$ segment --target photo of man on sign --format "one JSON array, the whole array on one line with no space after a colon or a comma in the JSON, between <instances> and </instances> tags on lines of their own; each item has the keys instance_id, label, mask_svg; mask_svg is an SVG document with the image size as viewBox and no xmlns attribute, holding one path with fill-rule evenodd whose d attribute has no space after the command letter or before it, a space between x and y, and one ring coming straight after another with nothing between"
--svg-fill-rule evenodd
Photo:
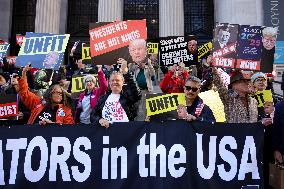
<instances>
[{"instance_id":1,"label":"photo of man on sign","mask_svg":"<svg viewBox=\"0 0 284 189\"><path fill-rule=\"evenodd\" d=\"M49 52L46 56L46 57L43 63L43 68L47 69L51 69L54 68L57 63L59 59L59 54L56 52Z\"/></svg>"}]
</instances>

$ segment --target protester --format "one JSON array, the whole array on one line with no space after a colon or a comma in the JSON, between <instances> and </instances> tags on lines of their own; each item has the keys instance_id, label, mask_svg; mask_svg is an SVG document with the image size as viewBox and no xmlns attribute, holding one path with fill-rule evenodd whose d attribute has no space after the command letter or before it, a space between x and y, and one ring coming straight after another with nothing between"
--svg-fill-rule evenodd
<instances>
[{"instance_id":1,"label":"protester","mask_svg":"<svg viewBox=\"0 0 284 189\"><path fill-rule=\"evenodd\" d=\"M238 70L231 73L229 89L225 86L221 78L218 73L218 70L215 68L213 68L213 72L214 76L213 83L217 88L220 98L224 105L225 117L227 123L252 123L257 122L258 115L257 106L257 100L249 96L250 91L249 87L250 83L250 78L245 78L242 71ZM212 60L210 56L208 60Z\"/></svg>"},{"instance_id":2,"label":"protester","mask_svg":"<svg viewBox=\"0 0 284 189\"><path fill-rule=\"evenodd\" d=\"M80 94L78 101L75 115L75 119L76 123L79 123L90 124L90 115L91 111L95 106L100 96L105 95L106 92L108 87L106 79L104 74L102 70L101 71L101 66L99 66L98 76L98 80L99 86L98 88L95 87L96 83L96 78L92 75L88 75L84 76L84 83L86 88L85 91Z\"/></svg>"},{"instance_id":3,"label":"protester","mask_svg":"<svg viewBox=\"0 0 284 189\"><path fill-rule=\"evenodd\" d=\"M274 125L272 128L273 132L272 143L274 154L275 161L279 164L282 164L283 167L284 163L283 159L284 149L284 113L283 115L284 109L284 100L282 100L275 106L274 121L273 120Z\"/></svg>"},{"instance_id":4,"label":"protester","mask_svg":"<svg viewBox=\"0 0 284 189\"><path fill-rule=\"evenodd\" d=\"M208 106L203 103L203 100L197 95L200 93L201 85L201 81L197 77L191 76L186 80L186 82L184 87L184 91L186 99L186 107L180 106L179 106L177 111L180 119L186 119L187 121L191 121L196 120L210 122L216 122L215 118L212 111Z\"/></svg>"},{"instance_id":5,"label":"protester","mask_svg":"<svg viewBox=\"0 0 284 189\"><path fill-rule=\"evenodd\" d=\"M160 86L161 89L163 93L180 93L184 92L184 88L185 82L188 77L188 73L183 63L177 65L176 64L172 66L170 70L165 76L163 80L161 81Z\"/></svg>"},{"instance_id":6,"label":"protester","mask_svg":"<svg viewBox=\"0 0 284 189\"><path fill-rule=\"evenodd\" d=\"M253 76L252 74L251 81L252 83L256 91L256 92L260 92L265 90L267 86L267 78L265 74L261 72L259 72L255 73Z\"/></svg>"},{"instance_id":7,"label":"protester","mask_svg":"<svg viewBox=\"0 0 284 189\"><path fill-rule=\"evenodd\" d=\"M133 121L137 114L137 107L134 105L140 100L141 96L140 91L132 77L128 72L127 64L123 62L121 69L122 73L118 72L114 72L111 74L109 83L110 83L111 92L101 97L98 101L96 105L91 114L91 123L98 123L102 126L108 128L110 123L119 122L124 122Z\"/></svg>"},{"instance_id":8,"label":"protester","mask_svg":"<svg viewBox=\"0 0 284 189\"><path fill-rule=\"evenodd\" d=\"M72 116L71 109L67 106L66 97L60 85L54 85L49 88L44 95L42 100L40 97L29 91L28 86L26 74L31 68L28 64L24 68L22 72L22 77L19 81L19 94L21 99L26 106L31 111L31 115L28 121L28 124L32 124L37 123L44 125L52 123L63 124L75 124Z\"/></svg>"}]
</instances>

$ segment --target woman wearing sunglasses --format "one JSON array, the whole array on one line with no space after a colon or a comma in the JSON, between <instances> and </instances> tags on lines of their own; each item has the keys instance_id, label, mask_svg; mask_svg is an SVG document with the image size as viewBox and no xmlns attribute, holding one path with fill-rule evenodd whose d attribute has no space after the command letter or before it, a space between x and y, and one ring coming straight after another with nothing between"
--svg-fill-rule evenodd
<instances>
[{"instance_id":1,"label":"woman wearing sunglasses","mask_svg":"<svg viewBox=\"0 0 284 189\"><path fill-rule=\"evenodd\" d=\"M186 80L186 82L184 87L184 91L186 100L186 107L184 106L178 106L178 110L177 110L179 118L182 119L186 119L187 121L200 120L198 121L214 122L216 121L212 111L208 106L204 104L202 100L198 95L200 92L201 85L201 81L197 77L191 76Z\"/></svg>"}]
</instances>

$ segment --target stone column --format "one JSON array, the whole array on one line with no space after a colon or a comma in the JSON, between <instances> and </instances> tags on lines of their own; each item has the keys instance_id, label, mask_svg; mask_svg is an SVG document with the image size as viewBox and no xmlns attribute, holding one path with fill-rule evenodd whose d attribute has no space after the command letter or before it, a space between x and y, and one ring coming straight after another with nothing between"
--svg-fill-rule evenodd
<instances>
[{"instance_id":1,"label":"stone column","mask_svg":"<svg viewBox=\"0 0 284 189\"><path fill-rule=\"evenodd\" d=\"M7 42L9 41L10 36L11 32L12 16L12 8L13 2L10 0L1 0L0 13L0 21L1 25L0 30L0 38Z\"/></svg>"},{"instance_id":2,"label":"stone column","mask_svg":"<svg viewBox=\"0 0 284 189\"><path fill-rule=\"evenodd\" d=\"M123 0L99 0L98 7L98 22L107 22L118 21L122 21L123 19Z\"/></svg>"},{"instance_id":3,"label":"stone column","mask_svg":"<svg viewBox=\"0 0 284 189\"><path fill-rule=\"evenodd\" d=\"M46 33L59 34L60 28L60 10L61 0L37 0L36 11L35 28L35 32L42 33Z\"/></svg>"},{"instance_id":4,"label":"stone column","mask_svg":"<svg viewBox=\"0 0 284 189\"><path fill-rule=\"evenodd\" d=\"M173 36L183 36L184 34L184 9L183 0L159 0L159 35L160 37Z\"/></svg>"},{"instance_id":5,"label":"stone column","mask_svg":"<svg viewBox=\"0 0 284 189\"><path fill-rule=\"evenodd\" d=\"M215 14L215 21L218 22L224 23L239 24L246 25L244 24L253 25L263 25L263 11L262 0L214 0Z\"/></svg>"}]
</instances>

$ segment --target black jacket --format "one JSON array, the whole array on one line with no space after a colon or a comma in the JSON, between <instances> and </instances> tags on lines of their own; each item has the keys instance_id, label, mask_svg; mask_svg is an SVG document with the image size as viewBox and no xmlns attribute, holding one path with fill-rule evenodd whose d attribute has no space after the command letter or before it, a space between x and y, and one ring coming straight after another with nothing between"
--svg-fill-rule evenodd
<instances>
[{"instance_id":1,"label":"black jacket","mask_svg":"<svg viewBox=\"0 0 284 189\"><path fill-rule=\"evenodd\" d=\"M216 122L216 120L211 109L206 105L205 105L200 97L196 97L196 98L191 106L187 106L187 112L192 115L198 118L196 119L198 120L208 122ZM205 106L202 109L201 113L202 114L198 115L196 110L198 107L199 109L202 103Z\"/></svg>"},{"instance_id":2,"label":"black jacket","mask_svg":"<svg viewBox=\"0 0 284 189\"><path fill-rule=\"evenodd\" d=\"M139 89L134 81L132 77L129 73L125 74L124 73L124 78L125 84L123 87L122 92L119 94L121 95L119 100L128 117L129 121L133 121L134 119L137 115L137 103L141 98L141 94ZM91 124L92 123L99 123L99 121L102 117L102 111L106 101L108 97L111 93L109 93L99 98L98 102L97 102L95 107L92 111L90 117Z\"/></svg>"},{"instance_id":3,"label":"black jacket","mask_svg":"<svg viewBox=\"0 0 284 189\"><path fill-rule=\"evenodd\" d=\"M275 107L274 118L272 130L272 140L273 150L276 151L274 150L280 151L283 155L284 153L284 100L280 101Z\"/></svg>"}]
</instances>

